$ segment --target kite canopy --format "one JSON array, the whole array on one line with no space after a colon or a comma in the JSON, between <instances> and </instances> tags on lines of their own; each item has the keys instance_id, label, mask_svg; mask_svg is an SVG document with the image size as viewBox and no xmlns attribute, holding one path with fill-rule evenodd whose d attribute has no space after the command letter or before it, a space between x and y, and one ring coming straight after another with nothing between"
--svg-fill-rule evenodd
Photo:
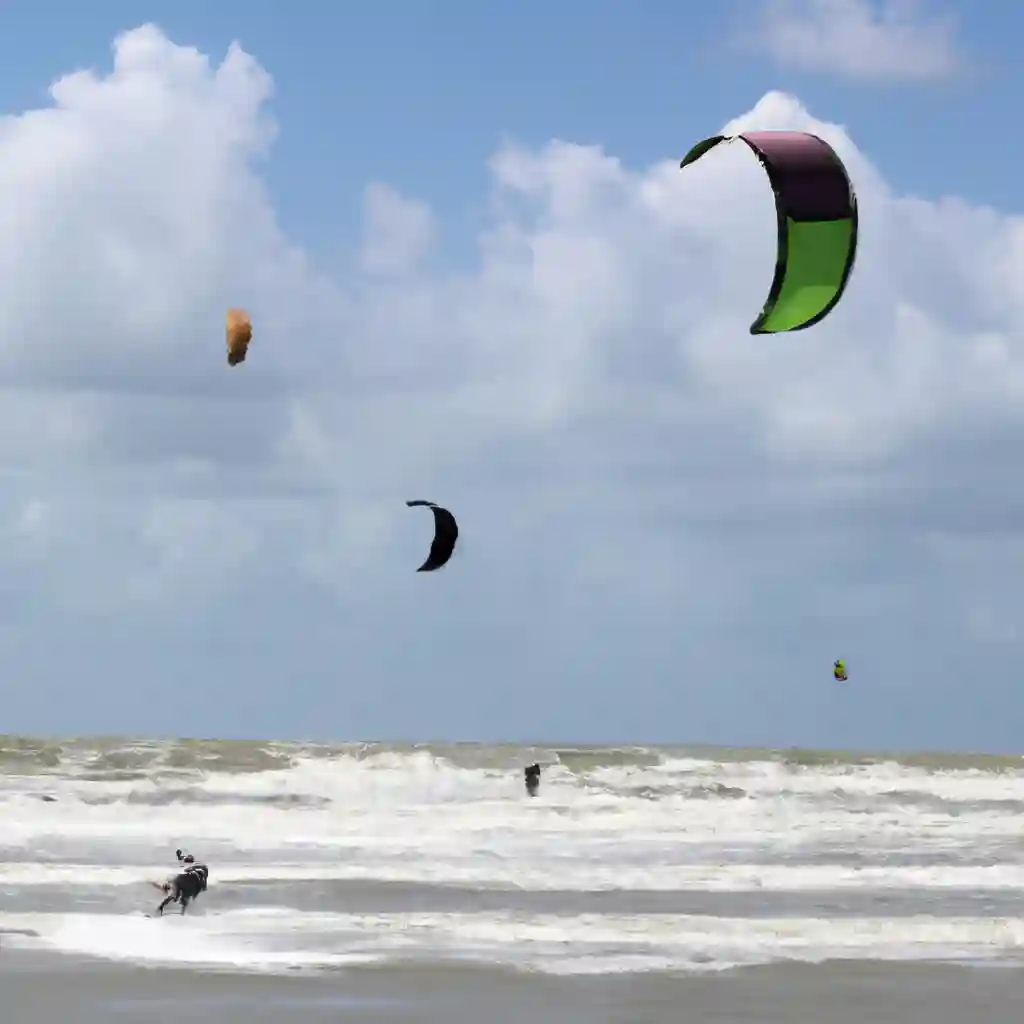
<instances>
[{"instance_id":1,"label":"kite canopy","mask_svg":"<svg viewBox=\"0 0 1024 1024\"><path fill-rule=\"evenodd\" d=\"M252 337L252 325L249 315L243 309L233 308L227 311L226 318L226 334L227 356L228 366L234 366L244 361L247 353L247 349Z\"/></svg>"},{"instance_id":2,"label":"kite canopy","mask_svg":"<svg viewBox=\"0 0 1024 1024\"><path fill-rule=\"evenodd\" d=\"M426 561L419 567L418 572L429 572L440 568L446 564L453 554L459 532L457 522L450 511L431 502L420 500L406 501L407 507L429 507L434 514L435 534Z\"/></svg>"},{"instance_id":3,"label":"kite canopy","mask_svg":"<svg viewBox=\"0 0 1024 1024\"><path fill-rule=\"evenodd\" d=\"M840 659L834 663L834 678L838 681L846 681L848 676L844 660Z\"/></svg>"},{"instance_id":4,"label":"kite canopy","mask_svg":"<svg viewBox=\"0 0 1024 1024\"><path fill-rule=\"evenodd\" d=\"M775 195L778 230L777 258L774 278L763 311L749 328L752 335L802 330L822 321L841 299L855 262L858 231L858 219L855 193L843 163L828 143L811 133L781 131L762 131L707 138L695 146L679 164L684 169L721 143L740 139L754 152L766 172Z\"/></svg>"}]
</instances>

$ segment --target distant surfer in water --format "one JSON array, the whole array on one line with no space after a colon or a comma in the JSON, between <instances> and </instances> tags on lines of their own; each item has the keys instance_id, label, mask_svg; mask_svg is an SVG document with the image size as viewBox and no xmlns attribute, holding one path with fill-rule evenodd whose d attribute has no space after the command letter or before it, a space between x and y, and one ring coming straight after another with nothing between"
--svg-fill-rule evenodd
<instances>
[{"instance_id":1,"label":"distant surfer in water","mask_svg":"<svg viewBox=\"0 0 1024 1024\"><path fill-rule=\"evenodd\" d=\"M177 902L181 907L181 914L184 914L190 902L207 889L208 873L208 866L196 863L192 854L186 854L179 848L176 852L176 857L182 869L160 887L166 896L157 908L157 915L162 916L165 908L172 902Z\"/></svg>"},{"instance_id":2,"label":"distant surfer in water","mask_svg":"<svg viewBox=\"0 0 1024 1024\"><path fill-rule=\"evenodd\" d=\"M537 762L524 768L524 777L526 790L529 796L536 796L539 787L541 768Z\"/></svg>"}]
</instances>

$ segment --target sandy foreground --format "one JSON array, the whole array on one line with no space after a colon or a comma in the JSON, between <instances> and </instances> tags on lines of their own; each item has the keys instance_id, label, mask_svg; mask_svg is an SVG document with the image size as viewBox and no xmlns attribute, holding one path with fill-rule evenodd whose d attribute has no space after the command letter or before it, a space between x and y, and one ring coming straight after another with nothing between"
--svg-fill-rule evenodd
<instances>
[{"instance_id":1,"label":"sandy foreground","mask_svg":"<svg viewBox=\"0 0 1024 1024\"><path fill-rule=\"evenodd\" d=\"M373 1024L482 1022L497 1024L556 1021L560 1024L860 1024L976 1024L1017 1020L1024 1001L1024 971L1013 969L975 969L952 966L852 963L751 968L703 976L626 975L563 979L480 967L433 964L352 969L330 975L267 976L170 969L139 968L0 947L0 995L4 1024L95 1024L120 1021L159 1024L190 1021L245 1022L369 1022Z\"/></svg>"}]
</instances>

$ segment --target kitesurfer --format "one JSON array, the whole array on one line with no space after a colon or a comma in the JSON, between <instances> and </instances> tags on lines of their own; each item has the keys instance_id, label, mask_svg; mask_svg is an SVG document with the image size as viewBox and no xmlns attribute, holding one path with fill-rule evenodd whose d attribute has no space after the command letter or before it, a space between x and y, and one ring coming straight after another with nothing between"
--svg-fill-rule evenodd
<instances>
[{"instance_id":1,"label":"kitesurfer","mask_svg":"<svg viewBox=\"0 0 1024 1024\"><path fill-rule=\"evenodd\" d=\"M161 916L164 910L172 901L181 905L181 914L184 914L190 902L207 889L208 867L195 861L194 856L177 849L176 857L182 869L161 886L166 896L158 906L156 913Z\"/></svg>"},{"instance_id":2,"label":"kitesurfer","mask_svg":"<svg viewBox=\"0 0 1024 1024\"><path fill-rule=\"evenodd\" d=\"M541 768L538 762L525 767L524 772L525 787L527 792L531 797L537 794L539 787Z\"/></svg>"}]
</instances>

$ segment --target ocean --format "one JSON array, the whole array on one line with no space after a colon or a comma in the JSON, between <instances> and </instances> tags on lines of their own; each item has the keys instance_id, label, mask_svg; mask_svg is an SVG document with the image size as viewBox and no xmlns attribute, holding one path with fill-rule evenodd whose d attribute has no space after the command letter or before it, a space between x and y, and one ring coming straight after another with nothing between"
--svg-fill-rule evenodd
<instances>
[{"instance_id":1,"label":"ocean","mask_svg":"<svg viewBox=\"0 0 1024 1024\"><path fill-rule=\"evenodd\" d=\"M412 1021L720 1021L948 1021L1017 1019L1024 988L1024 761L1015 757L852 755L831 752L649 747L604 748L0 738L0 974L5 1024L92 1019L101 1020L266 1019ZM183 916L149 919L180 846L210 866L209 888ZM537 797L524 792L522 768L534 760L545 768ZM825 1016L820 1004L846 994Z\"/></svg>"}]
</instances>

